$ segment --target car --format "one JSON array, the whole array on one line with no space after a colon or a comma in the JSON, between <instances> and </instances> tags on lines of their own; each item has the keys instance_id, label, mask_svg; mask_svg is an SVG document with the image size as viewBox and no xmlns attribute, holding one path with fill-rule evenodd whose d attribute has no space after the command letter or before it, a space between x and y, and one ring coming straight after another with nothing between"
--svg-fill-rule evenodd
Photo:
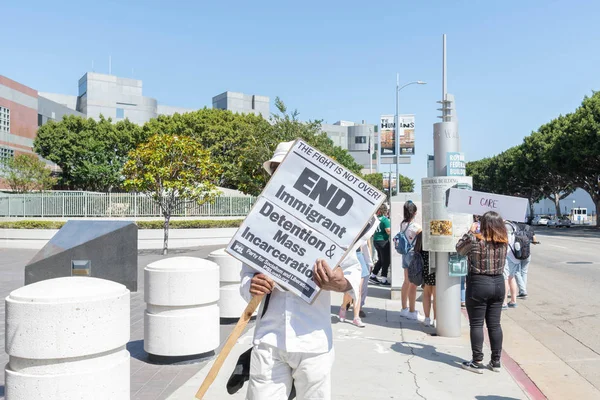
<instances>
[{"instance_id":1,"label":"car","mask_svg":"<svg viewBox=\"0 0 600 400\"><path fill-rule=\"evenodd\" d=\"M558 220L556 219L549 219L548 221L547 219L546 226L549 227L558 227Z\"/></svg>"},{"instance_id":2,"label":"car","mask_svg":"<svg viewBox=\"0 0 600 400\"><path fill-rule=\"evenodd\" d=\"M562 218L560 219L559 219L556 226L557 228L560 227L570 228L571 226L571 220L567 218Z\"/></svg>"},{"instance_id":3,"label":"car","mask_svg":"<svg viewBox=\"0 0 600 400\"><path fill-rule=\"evenodd\" d=\"M543 225L543 226L547 225L550 219L548 217L544 216L536 216L532 221L531 225L538 226Z\"/></svg>"}]
</instances>

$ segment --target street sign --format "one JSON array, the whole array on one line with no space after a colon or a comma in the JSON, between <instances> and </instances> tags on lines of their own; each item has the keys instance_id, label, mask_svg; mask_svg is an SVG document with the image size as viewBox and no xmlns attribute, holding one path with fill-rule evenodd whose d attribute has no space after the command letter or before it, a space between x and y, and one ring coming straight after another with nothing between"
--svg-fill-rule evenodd
<instances>
[{"instance_id":1,"label":"street sign","mask_svg":"<svg viewBox=\"0 0 600 400\"><path fill-rule=\"evenodd\" d=\"M462 213L476 215L482 215L489 211L494 211L501 215L503 219L513 221L522 222L526 221L528 205L528 200L524 198L516 197L466 190L453 189L450 189L448 200L448 211L454 213Z\"/></svg>"},{"instance_id":2,"label":"street sign","mask_svg":"<svg viewBox=\"0 0 600 400\"><path fill-rule=\"evenodd\" d=\"M339 264L373 215L385 199L385 195L371 185L304 142L298 139L269 182L244 222L227 247L228 253L257 270L268 275L279 284L308 302L312 302L319 290L313 279L313 267L316 260L322 258L333 268Z\"/></svg>"},{"instance_id":3,"label":"street sign","mask_svg":"<svg viewBox=\"0 0 600 400\"><path fill-rule=\"evenodd\" d=\"M464 153L458 152L447 152L447 168L446 166L447 172L446 176L466 176L466 166L465 157Z\"/></svg>"}]
</instances>

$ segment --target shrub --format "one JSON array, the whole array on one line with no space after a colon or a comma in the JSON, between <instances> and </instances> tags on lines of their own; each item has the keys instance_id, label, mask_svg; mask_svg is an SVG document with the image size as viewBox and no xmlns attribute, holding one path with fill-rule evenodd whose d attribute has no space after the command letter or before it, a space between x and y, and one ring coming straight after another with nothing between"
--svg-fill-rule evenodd
<instances>
[{"instance_id":1,"label":"shrub","mask_svg":"<svg viewBox=\"0 0 600 400\"><path fill-rule=\"evenodd\" d=\"M232 219L230 220L173 220L170 224L170 229L196 229L219 228L238 228L244 219ZM59 229L66 223L62 221L26 220L18 221L0 221L0 229ZM137 221L138 229L163 229L164 220L151 220L149 221Z\"/></svg>"}]
</instances>

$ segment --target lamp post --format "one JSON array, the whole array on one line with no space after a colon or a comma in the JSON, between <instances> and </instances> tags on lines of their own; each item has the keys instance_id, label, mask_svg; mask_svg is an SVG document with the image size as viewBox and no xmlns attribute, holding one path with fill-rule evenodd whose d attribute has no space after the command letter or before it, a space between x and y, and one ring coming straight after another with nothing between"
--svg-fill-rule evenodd
<instances>
[{"instance_id":1,"label":"lamp post","mask_svg":"<svg viewBox=\"0 0 600 400\"><path fill-rule=\"evenodd\" d=\"M399 171L399 160L400 154L399 137L400 139L399 132L400 127L399 120L399 92L403 89L411 85L424 85L427 83L423 81L414 81L401 86L399 82L399 73L397 73L396 94L396 101L395 124L395 134L397 139L395 144L396 162L396 183L397 195L399 192L399 181L398 177ZM390 196L391 194L391 186L390 188Z\"/></svg>"}]
</instances>

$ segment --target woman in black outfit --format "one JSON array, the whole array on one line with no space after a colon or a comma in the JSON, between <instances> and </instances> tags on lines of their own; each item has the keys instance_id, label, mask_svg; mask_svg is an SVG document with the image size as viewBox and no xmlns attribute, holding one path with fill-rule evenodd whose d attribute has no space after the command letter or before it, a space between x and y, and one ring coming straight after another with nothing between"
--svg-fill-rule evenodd
<instances>
[{"instance_id":1,"label":"woman in black outfit","mask_svg":"<svg viewBox=\"0 0 600 400\"><path fill-rule=\"evenodd\" d=\"M508 241L506 228L503 219L496 212L488 212L481 217L480 224L480 233L476 233L475 226L458 242L456 249L459 254L468 257L469 270L467 275L466 304L470 325L470 335L472 351L472 361L462 363L463 368L480 374L486 368L483 364L483 325L485 319L490 339L492 353L491 360L487 367L493 371L499 372L501 367L501 356L503 335L500 322L505 291L503 273L506 260Z\"/></svg>"}]
</instances>

